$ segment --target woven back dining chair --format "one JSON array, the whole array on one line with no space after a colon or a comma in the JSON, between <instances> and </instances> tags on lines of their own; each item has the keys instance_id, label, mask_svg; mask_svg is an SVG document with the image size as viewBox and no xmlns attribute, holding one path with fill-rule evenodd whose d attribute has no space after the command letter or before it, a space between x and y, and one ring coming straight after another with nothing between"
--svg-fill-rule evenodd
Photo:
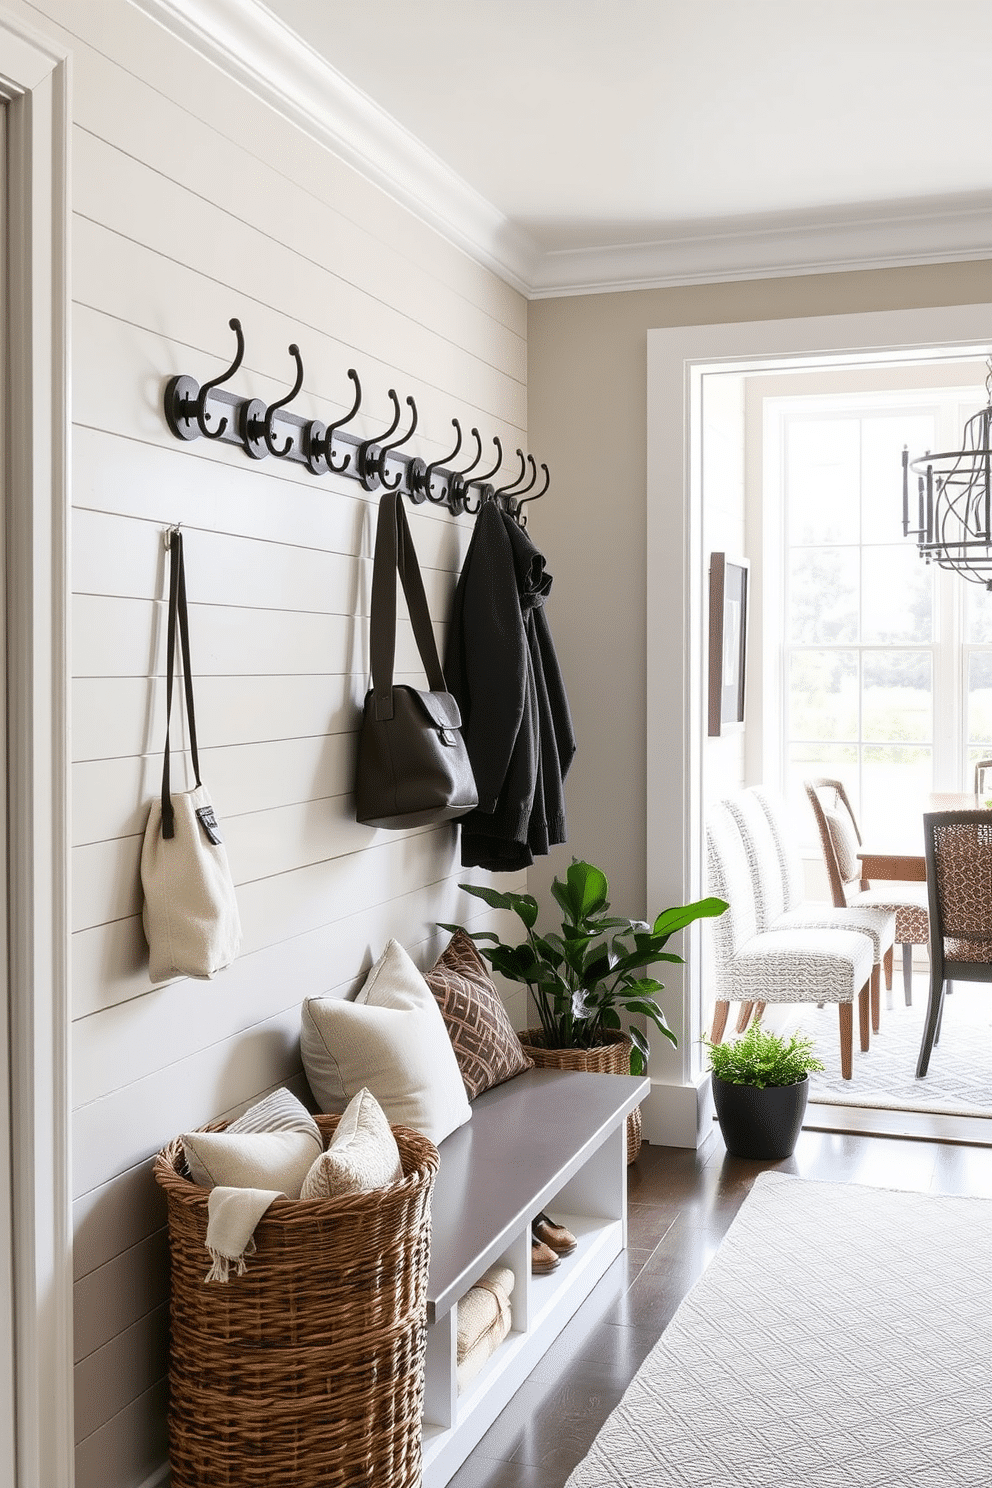
<instances>
[{"instance_id":1,"label":"woven back dining chair","mask_svg":"<svg viewBox=\"0 0 992 1488\"><path fill-rule=\"evenodd\" d=\"M912 1004L912 946L929 944L929 925L925 885L881 879L874 885L862 875L862 863L858 856L863 841L854 812L842 781L827 777L814 777L803 782L816 821L834 905L839 907L859 905L894 910L896 917L895 941L902 946L904 994L906 1006Z\"/></svg>"},{"instance_id":2,"label":"woven back dining chair","mask_svg":"<svg viewBox=\"0 0 992 1488\"><path fill-rule=\"evenodd\" d=\"M992 982L992 814L987 810L930 812L923 816L930 931L930 978L929 1001L916 1072L917 1078L925 1077L934 1045L939 1039L946 985L949 980Z\"/></svg>"}]
</instances>

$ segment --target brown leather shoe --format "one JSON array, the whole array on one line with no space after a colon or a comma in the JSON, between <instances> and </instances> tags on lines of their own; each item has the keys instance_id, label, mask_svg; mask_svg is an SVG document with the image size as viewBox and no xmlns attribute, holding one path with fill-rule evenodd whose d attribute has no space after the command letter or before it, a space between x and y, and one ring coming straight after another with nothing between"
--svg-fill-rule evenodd
<instances>
[{"instance_id":1,"label":"brown leather shoe","mask_svg":"<svg viewBox=\"0 0 992 1488\"><path fill-rule=\"evenodd\" d=\"M555 1252L536 1237L532 1235L532 1273L536 1275L548 1274L559 1266L559 1257Z\"/></svg>"},{"instance_id":2,"label":"brown leather shoe","mask_svg":"<svg viewBox=\"0 0 992 1488\"><path fill-rule=\"evenodd\" d=\"M532 1225L532 1236L542 1242L559 1256L568 1255L576 1248L577 1241L574 1235L563 1226L557 1224L543 1212L537 1216Z\"/></svg>"}]
</instances>

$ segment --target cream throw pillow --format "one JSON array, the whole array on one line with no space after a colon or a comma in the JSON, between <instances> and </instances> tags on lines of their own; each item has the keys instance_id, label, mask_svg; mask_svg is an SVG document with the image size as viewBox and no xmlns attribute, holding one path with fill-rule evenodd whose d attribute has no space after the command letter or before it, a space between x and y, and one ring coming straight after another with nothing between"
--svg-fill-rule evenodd
<instances>
[{"instance_id":1,"label":"cream throw pillow","mask_svg":"<svg viewBox=\"0 0 992 1488\"><path fill-rule=\"evenodd\" d=\"M191 1132L183 1135L182 1141L191 1180L200 1185L277 1190L292 1198L298 1197L302 1183L323 1145L318 1127L312 1116L290 1091L280 1088L251 1107L221 1132Z\"/></svg>"},{"instance_id":2,"label":"cream throw pillow","mask_svg":"<svg viewBox=\"0 0 992 1488\"><path fill-rule=\"evenodd\" d=\"M350 1102L340 1120L327 1150L317 1158L304 1180L300 1194L301 1199L330 1199L385 1187L402 1179L403 1173L399 1148L383 1111L368 1089L363 1088Z\"/></svg>"},{"instance_id":3,"label":"cream throw pillow","mask_svg":"<svg viewBox=\"0 0 992 1488\"><path fill-rule=\"evenodd\" d=\"M389 1124L410 1126L437 1144L471 1117L471 1109L442 1015L424 978L399 943L392 939L369 973L356 1001L328 998L306 998L302 1008L301 1051L307 1078L321 1110L331 1113L341 1111L364 1086L375 1096Z\"/></svg>"}]
</instances>

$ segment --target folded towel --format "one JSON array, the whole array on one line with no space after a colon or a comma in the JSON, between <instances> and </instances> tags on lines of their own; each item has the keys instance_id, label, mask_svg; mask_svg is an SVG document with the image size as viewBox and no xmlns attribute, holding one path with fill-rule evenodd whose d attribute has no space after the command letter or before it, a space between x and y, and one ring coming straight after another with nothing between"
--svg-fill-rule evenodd
<instances>
[{"instance_id":1,"label":"folded towel","mask_svg":"<svg viewBox=\"0 0 992 1488\"><path fill-rule=\"evenodd\" d=\"M280 1191L218 1186L212 1189L208 1198L208 1223L206 1244L212 1263L204 1281L228 1282L231 1263L235 1265L235 1275L243 1275L246 1269L246 1256L255 1252L253 1233L260 1218L275 1199L284 1196Z\"/></svg>"}]
</instances>

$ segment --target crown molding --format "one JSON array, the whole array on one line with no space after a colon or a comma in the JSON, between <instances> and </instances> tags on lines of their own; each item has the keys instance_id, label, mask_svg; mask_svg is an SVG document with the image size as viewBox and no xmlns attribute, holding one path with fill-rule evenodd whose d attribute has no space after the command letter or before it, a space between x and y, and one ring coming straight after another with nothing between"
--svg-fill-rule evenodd
<instances>
[{"instance_id":1,"label":"crown molding","mask_svg":"<svg viewBox=\"0 0 992 1488\"><path fill-rule=\"evenodd\" d=\"M707 224L662 239L640 243L547 252L539 261L529 289L531 299L855 270L992 259L992 192L966 196L869 207L833 217L817 214L740 218L717 225Z\"/></svg>"},{"instance_id":2,"label":"crown molding","mask_svg":"<svg viewBox=\"0 0 992 1488\"><path fill-rule=\"evenodd\" d=\"M846 212L766 216L687 225L666 237L643 242L542 252L531 234L510 220L399 123L256 0L131 0L132 4L283 115L418 218L530 299L992 258L992 193L867 207Z\"/></svg>"}]
</instances>

